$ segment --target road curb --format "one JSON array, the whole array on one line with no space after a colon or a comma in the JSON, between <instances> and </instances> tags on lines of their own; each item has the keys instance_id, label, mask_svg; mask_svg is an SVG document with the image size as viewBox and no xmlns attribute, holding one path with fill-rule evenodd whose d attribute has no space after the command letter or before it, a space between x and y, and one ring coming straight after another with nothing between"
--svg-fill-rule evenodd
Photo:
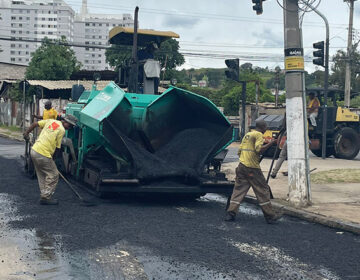
<instances>
[{"instance_id":1,"label":"road curb","mask_svg":"<svg viewBox=\"0 0 360 280\"><path fill-rule=\"evenodd\" d=\"M338 229L356 234L360 235L360 224L353 223L349 222L345 222L337 219L309 212L305 210L285 205L278 202L272 201L272 204L274 208L281 211L286 215L298 218L305 220L309 222L317 223L323 225L333 228ZM246 196L245 199L246 202L254 204L258 204L257 199L251 196Z\"/></svg>"},{"instance_id":2,"label":"road curb","mask_svg":"<svg viewBox=\"0 0 360 280\"><path fill-rule=\"evenodd\" d=\"M0 137L7 138L13 140L21 141L21 142L25 141L24 139L13 135L9 135L5 133L1 132L0 133Z\"/></svg>"}]
</instances>

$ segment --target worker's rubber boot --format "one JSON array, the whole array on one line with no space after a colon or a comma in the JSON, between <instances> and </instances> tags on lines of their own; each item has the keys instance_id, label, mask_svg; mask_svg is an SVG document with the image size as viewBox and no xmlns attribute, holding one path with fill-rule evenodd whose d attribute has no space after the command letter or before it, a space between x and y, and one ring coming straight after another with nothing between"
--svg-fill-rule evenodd
<instances>
[{"instance_id":1,"label":"worker's rubber boot","mask_svg":"<svg viewBox=\"0 0 360 280\"><path fill-rule=\"evenodd\" d=\"M236 213L232 212L233 211L230 211L226 212L226 215L224 220L228 222L230 222L235 221Z\"/></svg>"},{"instance_id":2,"label":"worker's rubber boot","mask_svg":"<svg viewBox=\"0 0 360 280\"><path fill-rule=\"evenodd\" d=\"M40 198L39 203L39 204L44 205L58 205L59 203L57 199L52 199Z\"/></svg>"},{"instance_id":3,"label":"worker's rubber boot","mask_svg":"<svg viewBox=\"0 0 360 280\"><path fill-rule=\"evenodd\" d=\"M273 173L269 176L271 176L271 178L275 179L277 174L273 174Z\"/></svg>"},{"instance_id":4,"label":"worker's rubber boot","mask_svg":"<svg viewBox=\"0 0 360 280\"><path fill-rule=\"evenodd\" d=\"M265 216L265 219L268 224L276 224L278 221L282 216L282 214L276 214L273 216Z\"/></svg>"}]
</instances>

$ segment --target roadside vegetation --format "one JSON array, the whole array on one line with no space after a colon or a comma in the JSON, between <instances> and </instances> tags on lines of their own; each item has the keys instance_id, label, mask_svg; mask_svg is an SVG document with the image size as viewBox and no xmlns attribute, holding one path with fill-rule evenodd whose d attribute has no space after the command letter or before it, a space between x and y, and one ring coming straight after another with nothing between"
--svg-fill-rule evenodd
<instances>
[{"instance_id":1,"label":"roadside vegetation","mask_svg":"<svg viewBox=\"0 0 360 280\"><path fill-rule=\"evenodd\" d=\"M360 169L335 169L331 170L323 171L311 174L311 182L314 183L318 184L335 183L360 183Z\"/></svg>"}]
</instances>

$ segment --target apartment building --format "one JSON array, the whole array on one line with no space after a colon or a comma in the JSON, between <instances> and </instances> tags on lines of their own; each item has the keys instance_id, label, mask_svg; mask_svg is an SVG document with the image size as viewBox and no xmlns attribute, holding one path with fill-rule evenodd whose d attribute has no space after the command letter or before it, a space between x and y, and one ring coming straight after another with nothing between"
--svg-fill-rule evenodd
<instances>
[{"instance_id":1,"label":"apartment building","mask_svg":"<svg viewBox=\"0 0 360 280\"><path fill-rule=\"evenodd\" d=\"M89 47L81 48L74 47L74 50L78 59L83 65L83 69L90 70L104 70L111 69L105 60L105 49L100 47L105 47L109 46L108 39L109 32L114 26L131 27L134 25L133 17L129 14L112 15L110 14L92 14L88 13L87 4L87 0L82 0L82 6L81 13L77 15L74 24L74 42L80 44L89 45ZM100 46L97 48L93 46Z\"/></svg>"},{"instance_id":2,"label":"apartment building","mask_svg":"<svg viewBox=\"0 0 360 280\"><path fill-rule=\"evenodd\" d=\"M85 70L100 70L111 69L105 60L105 49L101 48L108 46L108 34L112 27L119 26L129 27L133 26L133 20L131 14L108 15L110 14L90 14L87 10L87 1L83 0L80 14L76 14L72 8L62 0L0 0L0 37L13 39L36 40L40 41L45 37L52 39L57 39L64 35L68 42L86 46L84 47L74 47L75 54ZM22 65L27 65L31 59L31 53L35 51L41 43L14 41L6 41L0 40L0 62L21 64Z\"/></svg>"},{"instance_id":3,"label":"apartment building","mask_svg":"<svg viewBox=\"0 0 360 280\"><path fill-rule=\"evenodd\" d=\"M73 42L74 30L74 23L75 13L71 7L61 0L24 0L18 1L4 0L0 0L0 37L11 39L36 40L40 41L44 38L57 39L64 35L69 42ZM7 41L1 40L0 43L0 61L7 63L14 63L23 65L27 65L31 59L31 53L35 51L41 44L34 42L12 41Z\"/></svg>"}]
</instances>

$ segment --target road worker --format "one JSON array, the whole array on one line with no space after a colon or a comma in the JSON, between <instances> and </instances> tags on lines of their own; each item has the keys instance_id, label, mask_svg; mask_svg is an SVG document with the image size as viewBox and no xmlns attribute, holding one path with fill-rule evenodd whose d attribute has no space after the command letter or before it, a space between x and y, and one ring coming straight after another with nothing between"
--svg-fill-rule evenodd
<instances>
[{"instance_id":1,"label":"road worker","mask_svg":"<svg viewBox=\"0 0 360 280\"><path fill-rule=\"evenodd\" d=\"M45 102L44 107L43 116L35 115L34 114L34 118L45 120L52 119L56 120L57 118L58 113L57 112L52 106L52 104L50 100L49 100Z\"/></svg>"},{"instance_id":2,"label":"road worker","mask_svg":"<svg viewBox=\"0 0 360 280\"><path fill-rule=\"evenodd\" d=\"M61 147L61 142L66 130L71 129L77 124L77 118L71 115L67 115L60 121L51 119L34 122L27 130L24 134L25 140L29 141L29 133L36 127L40 127L42 130L34 145L32 147L30 154L34 165L38 180L40 191L40 204L45 205L54 205L59 204L57 200L52 198L56 188L58 181L59 174L55 163L53 159L56 153Z\"/></svg>"},{"instance_id":3,"label":"road worker","mask_svg":"<svg viewBox=\"0 0 360 280\"><path fill-rule=\"evenodd\" d=\"M320 102L318 98L316 97L314 92L310 92L309 95L309 101L307 107L307 111L308 117L310 120L311 125L315 127L316 125L317 127L316 118L318 115L318 109L320 105Z\"/></svg>"},{"instance_id":4,"label":"road worker","mask_svg":"<svg viewBox=\"0 0 360 280\"><path fill-rule=\"evenodd\" d=\"M274 212L270 200L270 189L262 172L260 166L260 155L270 147L275 144L277 140L275 139L263 146L264 141L263 134L267 128L267 123L263 120L258 120L254 131L248 132L244 137L241 143L239 150L240 161L238 166L236 169L236 177L233 191L225 219L225 221L234 221L239 208L240 204L251 187L252 187L262 210L265 218L268 223L273 223L281 216Z\"/></svg>"}]
</instances>

